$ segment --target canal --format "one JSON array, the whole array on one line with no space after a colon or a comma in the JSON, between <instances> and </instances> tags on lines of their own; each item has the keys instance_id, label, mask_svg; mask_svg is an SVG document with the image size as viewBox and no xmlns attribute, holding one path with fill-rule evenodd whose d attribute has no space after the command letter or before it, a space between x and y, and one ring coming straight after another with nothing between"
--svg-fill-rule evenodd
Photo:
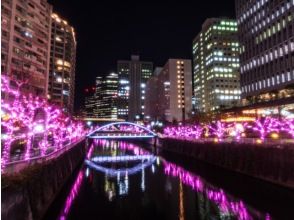
<instances>
[{"instance_id":1,"label":"canal","mask_svg":"<svg viewBox=\"0 0 294 220\"><path fill-rule=\"evenodd\" d=\"M90 145L85 162L77 172L73 174L47 212L45 219L50 220L119 219L131 219L135 220L144 219L177 219L181 220L200 219L293 219L291 207L294 204L292 200L281 195L270 195L272 202L268 200L267 196L260 193L263 183L254 183L235 177L226 181L226 176L230 176L224 171L215 171L211 168L202 167L198 173L195 163L161 154L137 144L119 141L94 140ZM275 193L280 190L273 187ZM251 192L250 184L254 185Z\"/></svg>"}]
</instances>

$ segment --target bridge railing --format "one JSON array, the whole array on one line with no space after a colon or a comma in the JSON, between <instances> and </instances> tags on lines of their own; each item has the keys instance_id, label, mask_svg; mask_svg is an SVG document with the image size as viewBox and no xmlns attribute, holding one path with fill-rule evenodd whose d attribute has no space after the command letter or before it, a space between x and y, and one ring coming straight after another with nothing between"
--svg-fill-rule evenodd
<instances>
[{"instance_id":1,"label":"bridge railing","mask_svg":"<svg viewBox=\"0 0 294 220\"><path fill-rule=\"evenodd\" d=\"M117 126L118 129L122 127L121 126L125 127L126 126L130 126L128 127L134 128L134 130L115 130L116 134L119 131L120 131L123 133L132 133L133 136L140 136L136 134L138 134L138 130L140 130L139 134L141 134L143 133L148 135L144 135L150 137L157 136L158 135L151 130L141 125L130 122L114 122L116 123L112 123L99 127L88 134L87 137L92 138L94 137L92 136L97 136L97 139L99 135L96 135L100 133L102 134L107 132L111 132L114 130L110 130L113 128ZM107 136L104 135L103 137L105 136L107 139ZM124 136L125 135L121 136L124 137ZM115 137L117 136L112 136Z\"/></svg>"},{"instance_id":2,"label":"bridge railing","mask_svg":"<svg viewBox=\"0 0 294 220\"><path fill-rule=\"evenodd\" d=\"M213 142L230 143L249 144L258 144L262 142L259 142L257 141L260 139L256 138L241 138L238 140L237 140L233 138L225 138L221 140L219 140L216 138L200 138L198 139L186 137L168 136L162 135L161 138L165 138L179 140L184 140L197 143ZM262 145L272 145L281 144L279 145L288 144L294 144L294 140L292 139L283 139L273 140L268 138L268 139L263 140Z\"/></svg>"}]
</instances>

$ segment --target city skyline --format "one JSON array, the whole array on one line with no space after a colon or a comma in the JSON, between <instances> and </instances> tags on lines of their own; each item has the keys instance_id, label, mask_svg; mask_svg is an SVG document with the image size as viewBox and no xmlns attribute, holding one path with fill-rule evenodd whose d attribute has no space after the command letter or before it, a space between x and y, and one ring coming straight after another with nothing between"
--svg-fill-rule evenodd
<instances>
[{"instance_id":1,"label":"city skyline","mask_svg":"<svg viewBox=\"0 0 294 220\"><path fill-rule=\"evenodd\" d=\"M176 2L127 1L33 0L1 0L1 118L1 218L5 220L42 220L118 219L122 220L141 219L179 220L206 219L271 220L292 218L294 197L294 0L219 0Z\"/></svg>"},{"instance_id":2,"label":"city skyline","mask_svg":"<svg viewBox=\"0 0 294 220\"><path fill-rule=\"evenodd\" d=\"M77 38L76 92L75 103L75 110L84 103L82 92L84 88L94 84L96 76L103 76L111 72L116 72L116 60L128 60L131 54L139 54L142 60L147 60L154 62L154 66L163 66L167 59L179 57L185 59L192 59L192 42L195 36L198 34L205 19L209 17L222 17L235 18L235 13L234 0L227 1L226 4L217 0L199 4L188 2L180 4L171 3L167 4L155 4L151 2L145 3L131 3L123 2L114 4L108 3L93 3L90 8L81 2L75 1L59 1L49 0L48 2L52 4L56 12L66 18L76 30ZM72 7L66 7L69 3ZM99 27L99 29L93 29L93 27ZM142 11L147 13L140 13Z\"/></svg>"}]
</instances>

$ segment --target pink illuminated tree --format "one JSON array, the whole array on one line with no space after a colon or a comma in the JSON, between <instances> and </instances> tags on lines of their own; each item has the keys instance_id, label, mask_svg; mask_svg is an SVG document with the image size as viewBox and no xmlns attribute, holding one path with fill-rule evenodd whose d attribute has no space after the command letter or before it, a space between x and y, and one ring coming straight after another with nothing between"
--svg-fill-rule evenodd
<instances>
[{"instance_id":1,"label":"pink illuminated tree","mask_svg":"<svg viewBox=\"0 0 294 220\"><path fill-rule=\"evenodd\" d=\"M222 121L218 121L214 124L212 124L208 126L209 128L209 129L213 135L217 136L218 139L221 140L223 139L226 132L226 128L227 130L225 123L220 122Z\"/></svg>"},{"instance_id":2,"label":"pink illuminated tree","mask_svg":"<svg viewBox=\"0 0 294 220\"><path fill-rule=\"evenodd\" d=\"M285 120L281 121L281 130L285 131L286 132L292 136L293 139L294 137L294 119L283 119Z\"/></svg>"},{"instance_id":3,"label":"pink illuminated tree","mask_svg":"<svg viewBox=\"0 0 294 220\"><path fill-rule=\"evenodd\" d=\"M240 141L242 133L244 132L247 125L246 121L244 124L244 122L242 123L237 123L235 122L231 124L227 127L230 129L231 129L230 135L232 135L237 142Z\"/></svg>"},{"instance_id":4,"label":"pink illuminated tree","mask_svg":"<svg viewBox=\"0 0 294 220\"><path fill-rule=\"evenodd\" d=\"M1 80L2 83L1 90L4 97L1 101L1 113L2 139L3 145L1 163L1 169L3 170L8 162L10 161L11 145L15 140L24 139L26 144L24 151L24 159L29 160L35 156L45 156L48 148L51 147L56 150L62 147L66 143L77 140L76 139L85 135L85 130L81 123L72 121L69 117L65 116L59 108L49 105L46 100L30 95L22 95L20 89L23 83L17 82L12 83L8 77L2 75ZM48 135L54 139L53 143L48 143ZM38 138L36 141L37 145L34 145L34 138L37 134ZM34 155L30 154L34 151Z\"/></svg>"},{"instance_id":5,"label":"pink illuminated tree","mask_svg":"<svg viewBox=\"0 0 294 220\"><path fill-rule=\"evenodd\" d=\"M262 141L264 140L266 136L272 132L276 132L279 131L280 123L281 122L277 119L270 117L265 117L267 118L259 119L255 120L254 124L253 126L249 125L246 127L251 128L255 131L259 133L259 136Z\"/></svg>"},{"instance_id":6,"label":"pink illuminated tree","mask_svg":"<svg viewBox=\"0 0 294 220\"><path fill-rule=\"evenodd\" d=\"M199 125L194 125L196 126L192 126L191 129L191 136L195 139L199 139L201 137L203 130L203 128Z\"/></svg>"}]
</instances>

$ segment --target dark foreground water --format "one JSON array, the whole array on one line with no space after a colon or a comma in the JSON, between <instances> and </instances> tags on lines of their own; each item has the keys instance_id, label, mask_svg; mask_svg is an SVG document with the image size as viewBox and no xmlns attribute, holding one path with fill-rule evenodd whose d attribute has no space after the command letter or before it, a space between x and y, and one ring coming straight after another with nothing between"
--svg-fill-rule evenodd
<instances>
[{"instance_id":1,"label":"dark foreground water","mask_svg":"<svg viewBox=\"0 0 294 220\"><path fill-rule=\"evenodd\" d=\"M144 219L177 219L182 220L187 219L266 219L293 219L294 204L292 200L286 201L278 196L277 202L268 200L274 200L276 196L263 197L247 190L246 186L239 187L238 181L231 180L225 181L226 174L217 173L215 176L212 170L207 177L192 170L192 165L180 165L172 159L168 159L155 155L141 147L137 145L125 142L99 140L91 144L85 163L64 187L57 199L49 209L45 219L72 220L109 219L131 219L135 220ZM237 197L217 186L219 183L210 182L213 176L225 182L230 182L229 187L233 188L234 195L244 195L244 199ZM293 204L293 209L286 213L287 203L290 208ZM285 201L285 206L278 201Z\"/></svg>"}]
</instances>

